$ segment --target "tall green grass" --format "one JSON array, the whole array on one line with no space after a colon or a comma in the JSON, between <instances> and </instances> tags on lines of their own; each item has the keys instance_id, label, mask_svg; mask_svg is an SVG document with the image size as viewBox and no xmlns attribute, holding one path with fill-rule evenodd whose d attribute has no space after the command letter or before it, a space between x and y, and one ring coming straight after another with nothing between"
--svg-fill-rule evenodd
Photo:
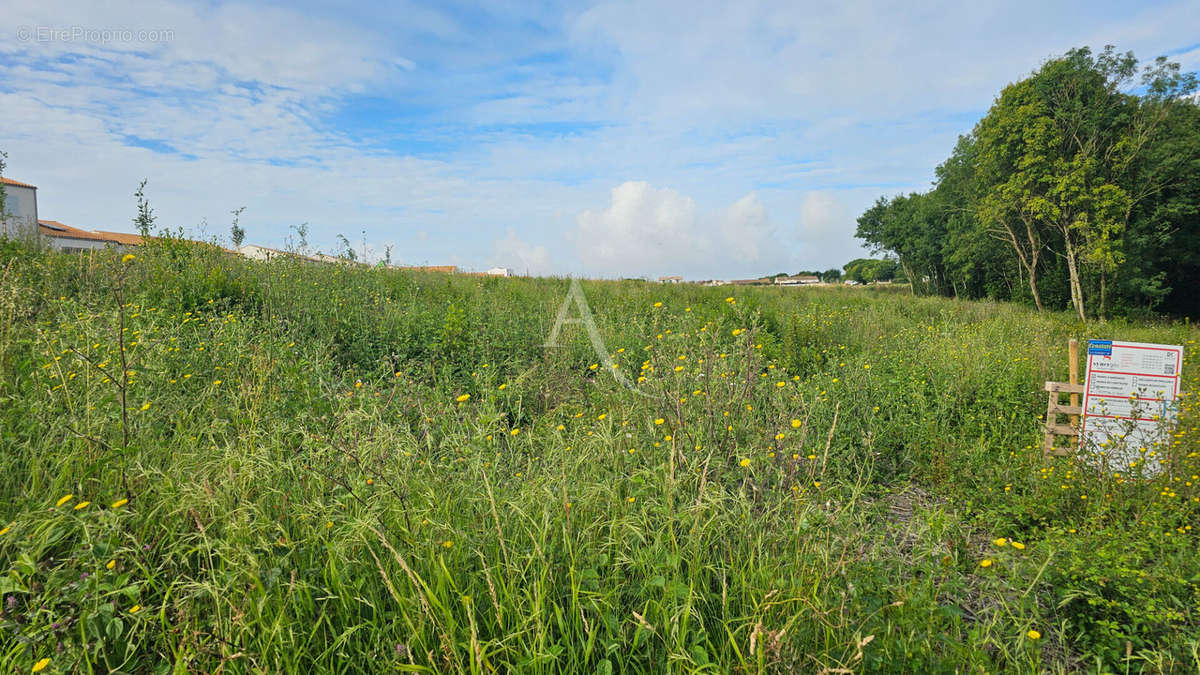
<instances>
[{"instance_id":1,"label":"tall green grass","mask_svg":"<svg viewBox=\"0 0 1200 675\"><path fill-rule=\"evenodd\" d=\"M242 260L168 239L124 262L114 253L69 257L6 244L0 258L0 669L26 672L48 657L45 672L636 672L1193 671L1200 668L1200 559L1193 530L1200 497L1196 410L1187 398L1167 474L1150 479L1098 474L1082 462L1041 456L1042 381L1065 378L1067 337L1104 337L1186 344L1191 364L1199 332L1184 323L1081 325L1012 305L911 297L897 290L669 287L637 282L584 282L583 289L614 362L640 391L630 392L609 375L579 328L565 327L556 348L543 346L568 286L562 279L500 279ZM1185 365L1186 388L1196 388L1195 367Z\"/></svg>"}]
</instances>

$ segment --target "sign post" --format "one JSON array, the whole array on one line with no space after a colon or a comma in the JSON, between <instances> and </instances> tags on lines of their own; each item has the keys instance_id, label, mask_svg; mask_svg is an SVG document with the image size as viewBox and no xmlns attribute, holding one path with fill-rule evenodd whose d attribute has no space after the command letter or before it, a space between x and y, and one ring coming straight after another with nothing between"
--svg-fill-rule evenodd
<instances>
[{"instance_id":1,"label":"sign post","mask_svg":"<svg viewBox=\"0 0 1200 675\"><path fill-rule=\"evenodd\" d=\"M1176 400L1179 394L1183 356L1182 346L1099 340L1089 340L1080 432L1081 448L1098 455L1110 469L1122 471L1140 467L1145 474L1155 474L1160 470L1162 453L1169 447L1169 429L1176 412Z\"/></svg>"}]
</instances>

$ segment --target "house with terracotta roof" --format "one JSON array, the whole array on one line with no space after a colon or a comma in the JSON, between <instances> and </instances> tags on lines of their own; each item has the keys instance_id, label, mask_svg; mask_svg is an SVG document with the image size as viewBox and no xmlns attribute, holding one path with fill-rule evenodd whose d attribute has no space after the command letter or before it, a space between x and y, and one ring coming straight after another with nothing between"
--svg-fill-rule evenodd
<instances>
[{"instance_id":1,"label":"house with terracotta roof","mask_svg":"<svg viewBox=\"0 0 1200 675\"><path fill-rule=\"evenodd\" d=\"M118 249L141 245L144 241L140 235L134 234L84 230L51 220L38 220L39 234L43 236L52 248L66 252L83 252L112 246Z\"/></svg>"},{"instance_id":2,"label":"house with terracotta roof","mask_svg":"<svg viewBox=\"0 0 1200 675\"><path fill-rule=\"evenodd\" d=\"M16 237L24 235L36 235L38 222L37 195L35 186L5 177L0 177L0 182L3 186L5 194L3 209L0 213L0 237Z\"/></svg>"},{"instance_id":3,"label":"house with terracotta roof","mask_svg":"<svg viewBox=\"0 0 1200 675\"><path fill-rule=\"evenodd\" d=\"M812 275L796 275L792 276L784 276L775 278L774 283L779 286L790 286L813 285L821 283L819 277Z\"/></svg>"}]
</instances>

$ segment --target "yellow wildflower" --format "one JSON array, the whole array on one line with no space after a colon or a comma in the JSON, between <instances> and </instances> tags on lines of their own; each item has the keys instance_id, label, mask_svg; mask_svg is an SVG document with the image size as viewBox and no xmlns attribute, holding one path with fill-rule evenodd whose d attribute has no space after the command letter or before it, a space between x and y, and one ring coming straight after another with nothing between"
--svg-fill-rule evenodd
<instances>
[{"instance_id":1,"label":"yellow wildflower","mask_svg":"<svg viewBox=\"0 0 1200 675\"><path fill-rule=\"evenodd\" d=\"M463 394L459 396L455 399L455 401L461 403L466 401L470 399L470 394Z\"/></svg>"},{"instance_id":2,"label":"yellow wildflower","mask_svg":"<svg viewBox=\"0 0 1200 675\"><path fill-rule=\"evenodd\" d=\"M73 494L67 494L59 499L56 504L56 507L59 507L70 501L73 497Z\"/></svg>"},{"instance_id":3,"label":"yellow wildflower","mask_svg":"<svg viewBox=\"0 0 1200 675\"><path fill-rule=\"evenodd\" d=\"M739 463L741 467L748 467L751 463L750 459L746 458L743 458Z\"/></svg>"},{"instance_id":4,"label":"yellow wildflower","mask_svg":"<svg viewBox=\"0 0 1200 675\"><path fill-rule=\"evenodd\" d=\"M122 263L128 263L136 259L136 255L129 253L124 255L121 259ZM40 669L35 669L35 671Z\"/></svg>"},{"instance_id":5,"label":"yellow wildflower","mask_svg":"<svg viewBox=\"0 0 1200 675\"><path fill-rule=\"evenodd\" d=\"M105 565L106 569L110 570L114 569L116 564L116 560L112 559Z\"/></svg>"},{"instance_id":6,"label":"yellow wildflower","mask_svg":"<svg viewBox=\"0 0 1200 675\"><path fill-rule=\"evenodd\" d=\"M90 505L90 501L82 501L73 508L77 511L85 508Z\"/></svg>"},{"instance_id":7,"label":"yellow wildflower","mask_svg":"<svg viewBox=\"0 0 1200 675\"><path fill-rule=\"evenodd\" d=\"M44 669L49 665L51 658L43 658L35 663L33 667L31 672L39 672ZM127 254L126 258L133 258L132 254Z\"/></svg>"},{"instance_id":8,"label":"yellow wildflower","mask_svg":"<svg viewBox=\"0 0 1200 675\"><path fill-rule=\"evenodd\" d=\"M986 568L991 566L993 562L991 559L983 559L979 564L980 567Z\"/></svg>"},{"instance_id":9,"label":"yellow wildflower","mask_svg":"<svg viewBox=\"0 0 1200 675\"><path fill-rule=\"evenodd\" d=\"M1032 629L1026 632L1026 636L1031 640L1037 640L1041 638L1041 634L1036 630Z\"/></svg>"}]
</instances>

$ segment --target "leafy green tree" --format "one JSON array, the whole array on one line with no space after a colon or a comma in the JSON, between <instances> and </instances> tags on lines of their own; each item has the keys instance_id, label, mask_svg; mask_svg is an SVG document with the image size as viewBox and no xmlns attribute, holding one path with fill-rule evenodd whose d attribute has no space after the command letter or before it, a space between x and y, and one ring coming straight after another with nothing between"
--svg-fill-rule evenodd
<instances>
[{"instance_id":1,"label":"leafy green tree","mask_svg":"<svg viewBox=\"0 0 1200 675\"><path fill-rule=\"evenodd\" d=\"M341 252L339 254L340 257L347 261L353 262L357 260L357 255L347 237L338 233L337 238L342 248Z\"/></svg>"},{"instance_id":2,"label":"leafy green tree","mask_svg":"<svg viewBox=\"0 0 1200 675\"><path fill-rule=\"evenodd\" d=\"M247 207L243 206L232 211L233 220L231 228L231 237L234 248L240 248L245 239L245 229L239 226L240 216Z\"/></svg>"},{"instance_id":3,"label":"leafy green tree","mask_svg":"<svg viewBox=\"0 0 1200 675\"><path fill-rule=\"evenodd\" d=\"M1197 89L1197 77L1161 57L1139 71L1135 56L1108 47L1096 55L1084 47L1050 60L1028 77L1004 88L985 117L958 141L949 159L938 167L935 187L929 192L881 198L859 217L857 233L875 252L894 256L916 293L1021 299L1028 298L1039 309L1069 305L1081 319L1107 315L1111 309L1123 312L1192 307L1194 294L1177 291L1178 279L1193 278L1197 271L1196 198L1200 190L1200 138L1195 121L1200 109L1185 98ZM870 277L876 269L853 260L856 276Z\"/></svg>"},{"instance_id":4,"label":"leafy green tree","mask_svg":"<svg viewBox=\"0 0 1200 675\"><path fill-rule=\"evenodd\" d=\"M140 235L144 238L149 238L155 221L153 210L145 196L144 189L148 181L143 178L135 194L137 201L137 214L134 219L133 223Z\"/></svg>"},{"instance_id":5,"label":"leafy green tree","mask_svg":"<svg viewBox=\"0 0 1200 675\"><path fill-rule=\"evenodd\" d=\"M1039 253L1045 248L1061 258L1066 267L1072 306L1081 320L1089 315L1086 282L1091 279L1099 296L1096 313L1106 314L1108 281L1125 262L1125 233L1137 202L1161 191L1163 177L1139 172L1140 160L1166 119L1152 99L1173 96L1195 84L1162 58L1143 73L1143 83L1155 94L1147 100L1123 92L1139 71L1133 53L1119 54L1110 46L1096 56L1087 48L1075 49L1045 65L1031 77L1005 88L994 106L976 128L980 174L985 183L985 195L977 211L981 220L992 225L1010 242L1028 276L1036 304L1041 307L1036 281Z\"/></svg>"}]
</instances>

